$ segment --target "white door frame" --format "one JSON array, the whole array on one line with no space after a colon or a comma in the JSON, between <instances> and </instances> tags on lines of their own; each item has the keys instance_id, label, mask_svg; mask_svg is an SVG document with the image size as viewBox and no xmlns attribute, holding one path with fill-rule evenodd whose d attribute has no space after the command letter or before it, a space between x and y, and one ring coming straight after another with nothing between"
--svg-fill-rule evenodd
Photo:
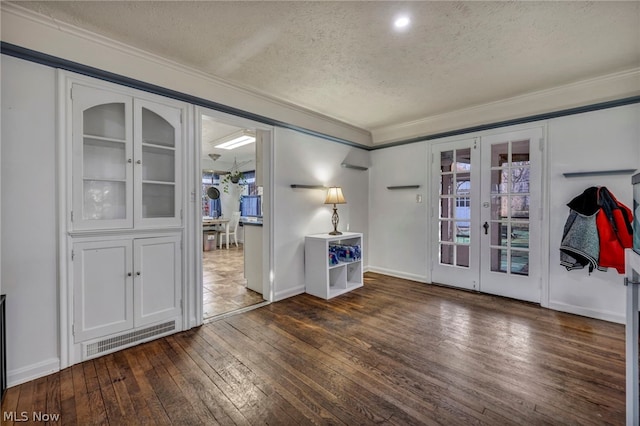
<instances>
[{"instance_id":1,"label":"white door frame","mask_svg":"<svg viewBox=\"0 0 640 426\"><path fill-rule=\"evenodd\" d=\"M188 301L185 305L185 328L190 328L201 325L203 321L203 293L202 262L201 201L202 197L201 144L201 123L203 113L224 124L265 131L267 136L263 141L263 222L262 230L263 234L263 288L269 290L263 292L263 298L268 302L273 302L273 285L270 272L273 268L273 203L271 198L273 193L273 175L272 171L273 157L273 138L274 130L272 126L196 105L193 123L194 134L193 143L189 148L192 152L188 154L191 163L188 168L193 172L188 176L189 184L189 203L187 217L192 220L187 220L187 236L185 244L187 251L187 282L194 284L188 286Z\"/></svg>"}]
</instances>

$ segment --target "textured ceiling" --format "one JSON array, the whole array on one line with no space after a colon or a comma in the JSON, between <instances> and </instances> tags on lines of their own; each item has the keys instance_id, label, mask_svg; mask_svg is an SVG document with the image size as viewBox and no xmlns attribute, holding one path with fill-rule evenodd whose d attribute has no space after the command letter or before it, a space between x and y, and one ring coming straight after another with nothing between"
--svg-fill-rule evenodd
<instances>
[{"instance_id":1,"label":"textured ceiling","mask_svg":"<svg viewBox=\"0 0 640 426\"><path fill-rule=\"evenodd\" d=\"M640 2L375 2L179 1L104 2L96 1L60 2L13 2L13 3L201 70L233 83L369 130L419 119L640 66ZM396 32L392 27L393 18L402 11L411 17L411 26L405 32Z\"/></svg>"}]
</instances>

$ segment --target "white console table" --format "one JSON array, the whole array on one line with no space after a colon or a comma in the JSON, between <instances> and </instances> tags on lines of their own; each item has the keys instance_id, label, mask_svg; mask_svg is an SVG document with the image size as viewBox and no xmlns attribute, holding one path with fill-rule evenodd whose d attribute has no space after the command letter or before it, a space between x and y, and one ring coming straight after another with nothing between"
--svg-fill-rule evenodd
<instances>
[{"instance_id":1,"label":"white console table","mask_svg":"<svg viewBox=\"0 0 640 426\"><path fill-rule=\"evenodd\" d=\"M626 259L626 273L625 277L626 293L626 423L628 426L640 424L639 405L640 392L639 373L639 353L638 338L640 330L639 317L640 255L631 249L626 249L625 253Z\"/></svg>"}]
</instances>

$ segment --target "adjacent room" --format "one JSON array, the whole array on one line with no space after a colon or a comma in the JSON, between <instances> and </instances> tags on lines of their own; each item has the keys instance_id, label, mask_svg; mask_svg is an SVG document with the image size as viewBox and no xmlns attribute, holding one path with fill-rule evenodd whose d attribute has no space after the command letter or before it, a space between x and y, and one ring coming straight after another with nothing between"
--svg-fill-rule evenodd
<instances>
[{"instance_id":1,"label":"adjacent room","mask_svg":"<svg viewBox=\"0 0 640 426\"><path fill-rule=\"evenodd\" d=\"M0 288L0 391L2 423L99 424L636 424L640 423L638 366L640 239L640 2L324 1L95 1L2 1L1 5Z\"/></svg>"},{"instance_id":2,"label":"adjacent room","mask_svg":"<svg viewBox=\"0 0 640 426\"><path fill-rule=\"evenodd\" d=\"M256 172L257 158L261 151L256 149L256 130L233 127L204 114L201 121L202 125L201 165L202 169L202 233L203 247L202 270L203 298L203 319L208 320L264 302L262 286L255 277L260 275L262 256L261 238L262 214L262 198L263 188Z\"/></svg>"}]
</instances>

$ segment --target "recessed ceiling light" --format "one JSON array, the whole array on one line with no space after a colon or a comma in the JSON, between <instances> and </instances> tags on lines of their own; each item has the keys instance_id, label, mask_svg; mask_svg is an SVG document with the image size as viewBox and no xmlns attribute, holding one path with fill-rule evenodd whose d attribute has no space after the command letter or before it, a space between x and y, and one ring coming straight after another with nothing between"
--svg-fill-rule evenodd
<instances>
[{"instance_id":1,"label":"recessed ceiling light","mask_svg":"<svg viewBox=\"0 0 640 426\"><path fill-rule=\"evenodd\" d=\"M398 30L403 30L407 28L410 24L410 22L411 22L409 17L405 15L396 18L394 22L394 27Z\"/></svg>"}]
</instances>

